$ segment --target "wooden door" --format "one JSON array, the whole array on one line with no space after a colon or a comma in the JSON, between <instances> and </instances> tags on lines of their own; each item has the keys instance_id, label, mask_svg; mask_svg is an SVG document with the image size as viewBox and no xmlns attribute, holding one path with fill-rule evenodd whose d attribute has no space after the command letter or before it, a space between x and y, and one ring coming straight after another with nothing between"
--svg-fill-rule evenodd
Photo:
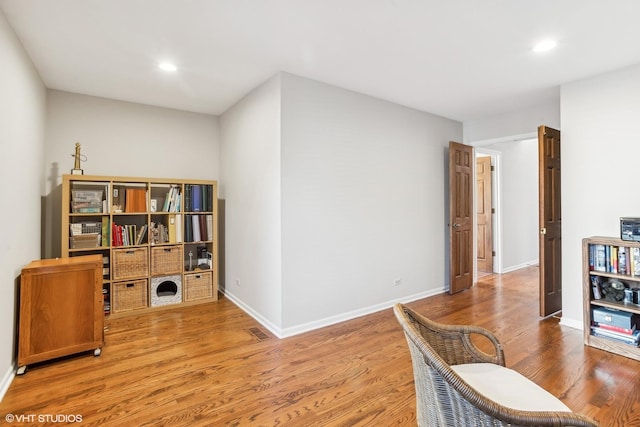
<instances>
[{"instance_id":1,"label":"wooden door","mask_svg":"<svg viewBox=\"0 0 640 427\"><path fill-rule=\"evenodd\" d=\"M492 174L491 157L487 156L476 158L476 200L477 248L477 267L478 271L493 273L492 220Z\"/></svg>"},{"instance_id":2,"label":"wooden door","mask_svg":"<svg viewBox=\"0 0 640 427\"><path fill-rule=\"evenodd\" d=\"M545 317L562 310L562 286L561 277L562 273L561 264L562 258L561 247L561 166L560 131L541 125L538 129L539 155L539 223L540 227L539 244L540 274L540 315Z\"/></svg>"},{"instance_id":3,"label":"wooden door","mask_svg":"<svg viewBox=\"0 0 640 427\"><path fill-rule=\"evenodd\" d=\"M450 284L449 293L456 293L471 287L473 283L473 223L472 219L473 191L473 174L474 158L473 147L450 141L449 146L449 190L450 194L449 217L450 269Z\"/></svg>"}]
</instances>

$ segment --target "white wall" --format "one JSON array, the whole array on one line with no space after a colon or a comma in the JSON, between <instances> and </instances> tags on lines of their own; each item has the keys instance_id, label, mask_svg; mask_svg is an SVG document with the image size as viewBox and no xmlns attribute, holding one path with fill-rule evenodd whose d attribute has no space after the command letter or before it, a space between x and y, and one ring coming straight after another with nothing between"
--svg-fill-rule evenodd
<instances>
[{"instance_id":1,"label":"white wall","mask_svg":"<svg viewBox=\"0 0 640 427\"><path fill-rule=\"evenodd\" d=\"M447 175L445 164L448 142L462 138L461 123L414 110L388 102L289 74L282 74L282 262L283 330L286 335L387 307L394 301L414 299L442 291L445 287L447 223L445 216L445 182ZM401 279L401 285L393 286L396 279Z\"/></svg>"},{"instance_id":2,"label":"white wall","mask_svg":"<svg viewBox=\"0 0 640 427\"><path fill-rule=\"evenodd\" d=\"M2 153L0 172L3 200L0 215L0 290L2 296L0 300L0 400L6 391L13 377L17 343L15 337L17 314L17 282L22 268L31 261L41 257L41 198L44 193L43 157L46 95L46 90L26 53L1 12L0 13L0 100L0 146Z\"/></svg>"},{"instance_id":3,"label":"white wall","mask_svg":"<svg viewBox=\"0 0 640 427\"><path fill-rule=\"evenodd\" d=\"M446 165L448 141L462 139L462 124L377 99L285 73L280 73L256 89L221 116L221 195L226 205L226 294L279 336L287 336L387 307L397 301L406 301L441 292L445 286L446 258ZM396 279L402 280L401 286L392 286Z\"/></svg>"},{"instance_id":4,"label":"white wall","mask_svg":"<svg viewBox=\"0 0 640 427\"><path fill-rule=\"evenodd\" d=\"M473 144L482 141L492 141L497 142L509 139L508 137L512 137L527 136L525 137L537 136L537 128L541 125L545 125L556 129L560 129L560 99L558 93L558 98L546 104L536 106L520 110L513 111L503 114L466 122L464 124L464 144Z\"/></svg>"},{"instance_id":5,"label":"white wall","mask_svg":"<svg viewBox=\"0 0 640 427\"><path fill-rule=\"evenodd\" d=\"M80 164L86 175L107 175L141 177L218 180L219 176L219 135L218 116L187 112L58 91L49 90L47 100L46 144L44 162L48 179L47 192L47 228L45 257L59 256L60 198L60 187L63 174L69 174L74 164L73 155L76 141L81 144L81 153L88 159Z\"/></svg>"},{"instance_id":6,"label":"white wall","mask_svg":"<svg viewBox=\"0 0 640 427\"><path fill-rule=\"evenodd\" d=\"M246 96L220 117L221 141L221 177L220 198L224 199L225 209L225 295L233 300L274 332L280 331L282 322L281 253L280 100L280 76L275 76Z\"/></svg>"},{"instance_id":7,"label":"white wall","mask_svg":"<svg viewBox=\"0 0 640 427\"><path fill-rule=\"evenodd\" d=\"M561 177L562 181L563 301L563 322L581 326L582 322L581 253L581 239L596 235L619 237L619 217L624 216L640 216L640 206L635 185L638 181L637 161L640 157L640 128L637 121L640 116L640 64L626 69L563 85L561 90L562 138L562 164Z\"/></svg>"}]
</instances>

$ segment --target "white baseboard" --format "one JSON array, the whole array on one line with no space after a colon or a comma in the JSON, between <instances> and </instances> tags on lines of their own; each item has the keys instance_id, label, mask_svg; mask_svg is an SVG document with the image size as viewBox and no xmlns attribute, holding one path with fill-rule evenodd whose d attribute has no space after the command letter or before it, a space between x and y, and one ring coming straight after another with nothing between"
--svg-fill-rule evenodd
<instances>
[{"instance_id":1,"label":"white baseboard","mask_svg":"<svg viewBox=\"0 0 640 427\"><path fill-rule=\"evenodd\" d=\"M232 293L220 290L229 300L230 300L271 332L278 337L282 339L280 328L275 325L267 319L262 316L251 307L246 304Z\"/></svg>"},{"instance_id":2,"label":"white baseboard","mask_svg":"<svg viewBox=\"0 0 640 427\"><path fill-rule=\"evenodd\" d=\"M536 260L532 260L528 262L523 263L516 265L510 266L505 268L499 273L503 274L517 270L539 264L539 260L537 258Z\"/></svg>"},{"instance_id":3,"label":"white baseboard","mask_svg":"<svg viewBox=\"0 0 640 427\"><path fill-rule=\"evenodd\" d=\"M0 400L1 402L4 397L4 396L8 390L15 376L15 368L12 364L5 373L0 381Z\"/></svg>"},{"instance_id":4,"label":"white baseboard","mask_svg":"<svg viewBox=\"0 0 640 427\"><path fill-rule=\"evenodd\" d=\"M398 303L407 303L443 293L445 287L403 297L352 311L336 315L283 329L275 325L266 319L231 293L225 293L225 296L237 305L262 325L279 338L285 338L331 325L387 309Z\"/></svg>"},{"instance_id":5,"label":"white baseboard","mask_svg":"<svg viewBox=\"0 0 640 427\"><path fill-rule=\"evenodd\" d=\"M582 330L584 329L582 322L578 321L574 319L570 319L563 316L560 320L560 325L570 327L575 329Z\"/></svg>"}]
</instances>

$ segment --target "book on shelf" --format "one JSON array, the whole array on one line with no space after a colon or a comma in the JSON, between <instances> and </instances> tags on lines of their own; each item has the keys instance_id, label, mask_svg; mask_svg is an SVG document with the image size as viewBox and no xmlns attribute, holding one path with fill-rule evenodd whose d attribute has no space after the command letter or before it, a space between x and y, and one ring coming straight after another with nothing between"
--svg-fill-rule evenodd
<instances>
[{"instance_id":1,"label":"book on shelf","mask_svg":"<svg viewBox=\"0 0 640 427\"><path fill-rule=\"evenodd\" d=\"M185 215L184 230L185 234L184 237L184 241L187 242L193 242L193 238L192 219L191 220L192 215Z\"/></svg>"},{"instance_id":2,"label":"book on shelf","mask_svg":"<svg viewBox=\"0 0 640 427\"><path fill-rule=\"evenodd\" d=\"M111 242L112 246L116 247L123 246L130 246L136 244L139 233L137 225L131 224L120 225L113 223L111 228L112 232ZM145 225L143 228L147 227Z\"/></svg>"},{"instance_id":3,"label":"book on shelf","mask_svg":"<svg viewBox=\"0 0 640 427\"><path fill-rule=\"evenodd\" d=\"M165 197L165 202L163 208L163 212L178 212L180 208L180 200L181 198L180 187L176 185L171 185L171 186Z\"/></svg>"},{"instance_id":4,"label":"book on shelf","mask_svg":"<svg viewBox=\"0 0 640 427\"><path fill-rule=\"evenodd\" d=\"M203 241L207 240L207 235L208 235L207 231L206 216L204 215L198 215L200 234L201 240Z\"/></svg>"},{"instance_id":5,"label":"book on shelf","mask_svg":"<svg viewBox=\"0 0 640 427\"><path fill-rule=\"evenodd\" d=\"M188 212L192 211L192 200L191 195L192 191L191 184L187 184L186 186L185 184L184 199L184 210Z\"/></svg>"},{"instance_id":6,"label":"book on shelf","mask_svg":"<svg viewBox=\"0 0 640 427\"><path fill-rule=\"evenodd\" d=\"M206 217L207 225L207 240L212 241L213 239L213 216L212 214L208 214Z\"/></svg>"},{"instance_id":7,"label":"book on shelf","mask_svg":"<svg viewBox=\"0 0 640 427\"><path fill-rule=\"evenodd\" d=\"M136 245L139 245L143 243L146 233L148 226L147 224L144 224L140 229L137 234L135 242Z\"/></svg>"},{"instance_id":8,"label":"book on shelf","mask_svg":"<svg viewBox=\"0 0 640 427\"><path fill-rule=\"evenodd\" d=\"M640 248L633 247L631 252L632 256L632 260L631 262L632 266L631 270L633 275L636 276L640 276Z\"/></svg>"},{"instance_id":9,"label":"book on shelf","mask_svg":"<svg viewBox=\"0 0 640 427\"><path fill-rule=\"evenodd\" d=\"M196 184L195 184L191 186L191 193L192 191L191 198L192 203L191 210L193 212L198 212L202 211L202 197L201 186Z\"/></svg>"},{"instance_id":10,"label":"book on shelf","mask_svg":"<svg viewBox=\"0 0 640 427\"><path fill-rule=\"evenodd\" d=\"M206 190L206 186L202 185L204 186L200 186L201 196L201 201L202 207L201 211L207 211L208 201L208 194Z\"/></svg>"},{"instance_id":11,"label":"book on shelf","mask_svg":"<svg viewBox=\"0 0 640 427\"><path fill-rule=\"evenodd\" d=\"M610 324L593 322L593 326L608 330L619 333L627 335L632 335L636 330L636 325L634 324L630 325L633 327L629 328L625 328L620 326Z\"/></svg>"},{"instance_id":12,"label":"book on shelf","mask_svg":"<svg viewBox=\"0 0 640 427\"><path fill-rule=\"evenodd\" d=\"M625 246L621 246L598 244L591 244L589 247L588 257L589 271L593 271L632 276L640 276L640 248Z\"/></svg>"},{"instance_id":13,"label":"book on shelf","mask_svg":"<svg viewBox=\"0 0 640 427\"><path fill-rule=\"evenodd\" d=\"M592 276L590 277L591 281L592 291L593 297L596 301L603 298L602 291L601 287L602 281L600 276Z\"/></svg>"},{"instance_id":14,"label":"book on shelf","mask_svg":"<svg viewBox=\"0 0 640 427\"><path fill-rule=\"evenodd\" d=\"M177 243L182 243L183 241L183 228L182 215L180 214L176 214L175 217L176 240Z\"/></svg>"},{"instance_id":15,"label":"book on shelf","mask_svg":"<svg viewBox=\"0 0 640 427\"><path fill-rule=\"evenodd\" d=\"M106 247L110 245L110 234L109 217L105 216L102 217L101 230L101 246Z\"/></svg>"},{"instance_id":16,"label":"book on shelf","mask_svg":"<svg viewBox=\"0 0 640 427\"><path fill-rule=\"evenodd\" d=\"M618 271L620 274L624 274L628 275L632 273L629 268L629 259L628 257L629 249L623 246L618 247Z\"/></svg>"},{"instance_id":17,"label":"book on shelf","mask_svg":"<svg viewBox=\"0 0 640 427\"><path fill-rule=\"evenodd\" d=\"M603 328L600 326L592 326L591 328L592 334L596 336L608 338L628 344L638 346L640 339L640 330L637 330L630 334L621 333L607 329Z\"/></svg>"},{"instance_id":18,"label":"book on shelf","mask_svg":"<svg viewBox=\"0 0 640 427\"><path fill-rule=\"evenodd\" d=\"M594 265L594 271L606 272L606 252L604 244L597 244L593 246L595 247L595 251L594 258L595 256Z\"/></svg>"},{"instance_id":19,"label":"book on shelf","mask_svg":"<svg viewBox=\"0 0 640 427\"><path fill-rule=\"evenodd\" d=\"M192 236L193 240L191 241L197 242L201 241L200 229L200 225L199 220L200 215L193 215L191 216L192 222L192 229L193 233Z\"/></svg>"},{"instance_id":20,"label":"book on shelf","mask_svg":"<svg viewBox=\"0 0 640 427\"><path fill-rule=\"evenodd\" d=\"M177 242L176 231L176 215L174 214L170 214L168 220L168 232L169 240L167 240L171 243L175 243Z\"/></svg>"}]
</instances>

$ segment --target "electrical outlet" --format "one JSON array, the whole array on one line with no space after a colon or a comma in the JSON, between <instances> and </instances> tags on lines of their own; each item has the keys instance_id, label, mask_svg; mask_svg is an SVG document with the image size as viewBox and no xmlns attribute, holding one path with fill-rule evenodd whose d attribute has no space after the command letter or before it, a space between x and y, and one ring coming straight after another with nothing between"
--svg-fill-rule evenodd
<instances>
[{"instance_id":1,"label":"electrical outlet","mask_svg":"<svg viewBox=\"0 0 640 427\"><path fill-rule=\"evenodd\" d=\"M393 283L393 286L397 286L401 285L402 281L402 279L395 279Z\"/></svg>"},{"instance_id":2,"label":"electrical outlet","mask_svg":"<svg viewBox=\"0 0 640 427\"><path fill-rule=\"evenodd\" d=\"M240 286L240 279L236 278L235 281L236 286Z\"/></svg>"}]
</instances>

